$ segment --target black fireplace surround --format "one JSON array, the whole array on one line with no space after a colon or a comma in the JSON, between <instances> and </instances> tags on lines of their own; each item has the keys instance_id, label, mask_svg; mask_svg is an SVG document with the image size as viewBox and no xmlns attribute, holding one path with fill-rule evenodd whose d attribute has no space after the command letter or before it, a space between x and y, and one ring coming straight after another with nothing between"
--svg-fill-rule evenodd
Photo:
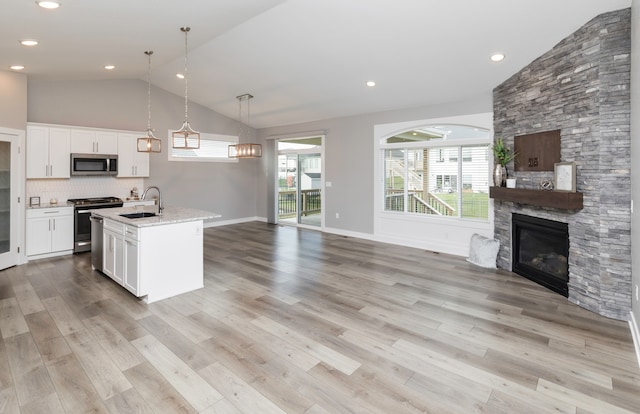
<instances>
[{"instance_id":1,"label":"black fireplace surround","mask_svg":"<svg viewBox=\"0 0 640 414\"><path fill-rule=\"evenodd\" d=\"M520 214L513 213L512 217L513 263L512 268L513 272L525 277L568 298L568 283L569 279L568 264L569 247L568 224Z\"/></svg>"}]
</instances>

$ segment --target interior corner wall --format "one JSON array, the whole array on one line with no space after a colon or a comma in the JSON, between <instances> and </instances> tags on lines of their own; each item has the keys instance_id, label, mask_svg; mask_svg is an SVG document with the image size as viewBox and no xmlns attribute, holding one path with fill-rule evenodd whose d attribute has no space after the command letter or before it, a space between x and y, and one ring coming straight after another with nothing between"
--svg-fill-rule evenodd
<instances>
[{"instance_id":1,"label":"interior corner wall","mask_svg":"<svg viewBox=\"0 0 640 414\"><path fill-rule=\"evenodd\" d=\"M168 161L169 140L167 131L178 129L184 121L184 98L152 86L152 123L156 136L162 139L162 153L150 155L150 177L144 180L145 185L155 185L162 189L163 203L168 206L183 206L216 212L222 215L222 222L256 218L258 164L254 162L220 163ZM147 121L147 83L141 80L100 80L96 81L28 81L28 121L33 122L140 131L146 135ZM192 126L202 132L238 136L238 120L230 119L191 101L189 108L189 120Z\"/></svg>"},{"instance_id":2,"label":"interior corner wall","mask_svg":"<svg viewBox=\"0 0 640 414\"><path fill-rule=\"evenodd\" d=\"M494 89L494 133L512 147L514 136L561 129L561 161L574 161L577 168L577 191L584 193L584 208L577 211L542 208L495 200L495 235L502 245L498 260L499 267L511 270L511 214L516 212L542 218L568 223L570 244L569 255L569 300L604 316L624 320L629 318L631 306L631 141L630 137L631 15L630 8L599 15L558 44L551 50ZM553 180L552 172L515 172L519 187L538 189L540 180Z\"/></svg>"},{"instance_id":3,"label":"interior corner wall","mask_svg":"<svg viewBox=\"0 0 640 414\"><path fill-rule=\"evenodd\" d=\"M27 76L23 74L5 71L0 70L0 126L24 131L26 129L27 117Z\"/></svg>"}]
</instances>

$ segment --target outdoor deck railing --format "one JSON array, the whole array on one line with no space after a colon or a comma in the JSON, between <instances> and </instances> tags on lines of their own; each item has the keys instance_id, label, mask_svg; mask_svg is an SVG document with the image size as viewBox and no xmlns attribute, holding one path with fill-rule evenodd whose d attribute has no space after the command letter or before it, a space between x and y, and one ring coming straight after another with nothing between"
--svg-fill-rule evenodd
<instances>
[{"instance_id":1,"label":"outdoor deck railing","mask_svg":"<svg viewBox=\"0 0 640 414\"><path fill-rule=\"evenodd\" d=\"M309 190L301 190L301 215L303 216L320 213L321 211L321 189L311 189ZM286 190L282 191L279 191L278 196L279 218L284 218L295 217L297 214L296 190Z\"/></svg>"},{"instance_id":2,"label":"outdoor deck railing","mask_svg":"<svg viewBox=\"0 0 640 414\"><path fill-rule=\"evenodd\" d=\"M420 191L416 191L408 193L408 203L407 210L408 212L432 214L448 216L452 216L456 215L456 210L433 193L427 193L426 201L422 197L424 192ZM390 211L404 211L404 190L387 190L385 201L385 210Z\"/></svg>"}]
</instances>

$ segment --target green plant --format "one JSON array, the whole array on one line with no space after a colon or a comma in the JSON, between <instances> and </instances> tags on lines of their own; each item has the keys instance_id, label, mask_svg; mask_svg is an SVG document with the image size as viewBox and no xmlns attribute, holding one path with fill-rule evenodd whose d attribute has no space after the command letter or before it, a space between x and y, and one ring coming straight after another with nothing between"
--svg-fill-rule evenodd
<instances>
[{"instance_id":1,"label":"green plant","mask_svg":"<svg viewBox=\"0 0 640 414\"><path fill-rule=\"evenodd\" d=\"M492 148L494 156L494 161L499 164L506 167L508 163L516 158L517 153L512 151L509 147L505 145L502 138L498 138L495 142Z\"/></svg>"}]
</instances>

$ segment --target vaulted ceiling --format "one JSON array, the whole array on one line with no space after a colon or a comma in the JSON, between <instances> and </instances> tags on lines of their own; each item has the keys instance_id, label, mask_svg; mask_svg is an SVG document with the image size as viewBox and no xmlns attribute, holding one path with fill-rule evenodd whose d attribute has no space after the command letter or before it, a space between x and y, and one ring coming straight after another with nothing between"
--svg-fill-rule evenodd
<instances>
[{"instance_id":1,"label":"vaulted ceiling","mask_svg":"<svg viewBox=\"0 0 640 414\"><path fill-rule=\"evenodd\" d=\"M190 100L233 118L238 114L237 94L250 93L255 96L251 103L251 124L255 127L265 127L462 100L491 92L493 88L600 13L632 6L630 0L243 0L107 0L61 0L61 7L55 10L42 9L32 0L4 0L0 21L0 71L14 64L24 65L29 80L146 79L147 61L144 50L154 50L152 84L183 97L185 82L174 76L184 68L184 36L179 27L190 26L188 79ZM504 53L506 58L497 64L489 59L494 52ZM40 43L34 47L21 46L19 40L36 39ZM116 66L111 72L103 69L108 63ZM375 88L364 85L370 80L377 82Z\"/></svg>"}]
</instances>

